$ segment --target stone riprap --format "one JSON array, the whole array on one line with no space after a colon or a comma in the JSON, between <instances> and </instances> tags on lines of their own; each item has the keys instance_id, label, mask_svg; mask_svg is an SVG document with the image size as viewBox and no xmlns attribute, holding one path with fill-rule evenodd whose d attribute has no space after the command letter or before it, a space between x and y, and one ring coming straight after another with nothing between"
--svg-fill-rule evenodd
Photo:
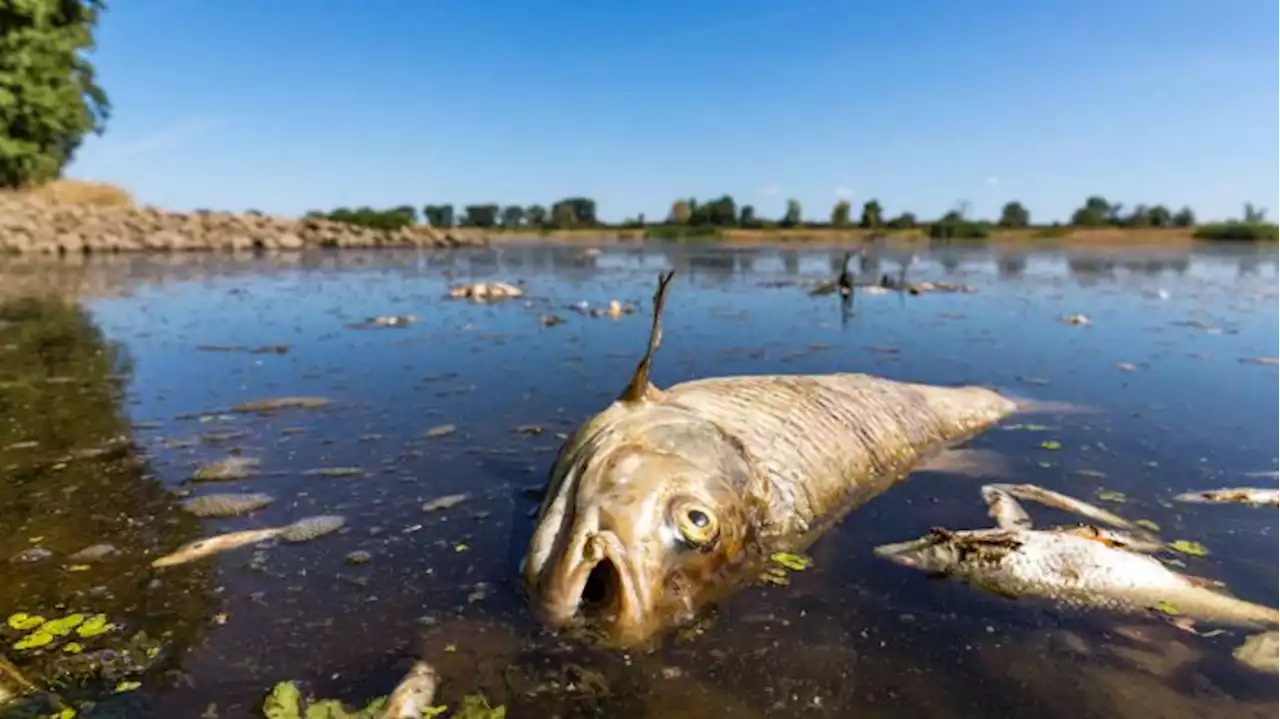
<instances>
[{"instance_id":1,"label":"stone riprap","mask_svg":"<svg viewBox=\"0 0 1280 719\"><path fill-rule=\"evenodd\" d=\"M489 244L486 237L436 231L424 226L394 230L378 230L322 219L295 219L255 213L235 213L206 211L176 212L136 206L100 206L50 202L16 193L0 194L0 253L41 254L49 255L106 252L164 252L236 250L270 250L283 251L319 248L428 247L457 247Z\"/></svg>"}]
</instances>

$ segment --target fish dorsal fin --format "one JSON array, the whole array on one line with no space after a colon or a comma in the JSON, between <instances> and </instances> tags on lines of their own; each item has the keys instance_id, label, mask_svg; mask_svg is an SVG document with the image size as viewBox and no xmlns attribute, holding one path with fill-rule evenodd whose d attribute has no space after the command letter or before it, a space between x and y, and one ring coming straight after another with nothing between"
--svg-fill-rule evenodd
<instances>
[{"instance_id":1,"label":"fish dorsal fin","mask_svg":"<svg viewBox=\"0 0 1280 719\"><path fill-rule=\"evenodd\" d=\"M660 273L653 301L652 323L647 347L627 387L618 398L619 402L630 403L660 400L662 392L650 382L650 373L653 355L662 342L661 320L669 284L675 275L674 270Z\"/></svg>"}]
</instances>

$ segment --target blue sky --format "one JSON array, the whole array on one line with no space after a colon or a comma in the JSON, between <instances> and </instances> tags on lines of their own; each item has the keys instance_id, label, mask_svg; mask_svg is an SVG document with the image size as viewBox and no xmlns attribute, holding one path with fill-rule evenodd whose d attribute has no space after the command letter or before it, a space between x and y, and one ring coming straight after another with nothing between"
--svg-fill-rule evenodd
<instances>
[{"instance_id":1,"label":"blue sky","mask_svg":"<svg viewBox=\"0 0 1280 719\"><path fill-rule=\"evenodd\" d=\"M580 193L598 199L601 217L665 216L675 197L732 195L765 216L779 216L788 197L800 199L808 217L826 217L835 200L878 198L891 214L906 210L932 218L967 200L974 214L992 216L1006 199L1023 200L1036 220L1063 219L1092 192L1123 203L1191 204L1202 217L1236 216L1247 199L1280 213L1278 6L1256 0L863 1L842 0L722 0L621 2L617 0L311 0L134 0L114 2L100 29L96 63L116 109L106 135L88 140L68 174L123 183L145 202L176 208L258 209L289 214L333 206L495 202L529 205Z\"/></svg>"}]
</instances>

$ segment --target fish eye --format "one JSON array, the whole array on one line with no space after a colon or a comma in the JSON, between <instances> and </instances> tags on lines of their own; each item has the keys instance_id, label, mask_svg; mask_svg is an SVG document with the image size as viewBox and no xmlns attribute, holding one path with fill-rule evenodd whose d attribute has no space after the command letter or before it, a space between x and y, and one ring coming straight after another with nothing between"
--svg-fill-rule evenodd
<instances>
[{"instance_id":1,"label":"fish eye","mask_svg":"<svg viewBox=\"0 0 1280 719\"><path fill-rule=\"evenodd\" d=\"M683 500L674 504L672 508L672 518L684 542L693 548L706 549L713 545L719 538L719 526L715 514L707 507L697 502L689 500Z\"/></svg>"}]
</instances>

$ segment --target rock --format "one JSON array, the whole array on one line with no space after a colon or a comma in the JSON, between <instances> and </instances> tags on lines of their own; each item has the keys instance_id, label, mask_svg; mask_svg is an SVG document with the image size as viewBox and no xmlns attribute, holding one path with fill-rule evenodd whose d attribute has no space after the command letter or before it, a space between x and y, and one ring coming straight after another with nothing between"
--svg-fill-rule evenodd
<instances>
[{"instance_id":1,"label":"rock","mask_svg":"<svg viewBox=\"0 0 1280 719\"><path fill-rule=\"evenodd\" d=\"M173 212L127 204L109 205L86 205L24 192L0 192L0 253L63 255L102 253L190 251L292 251L323 247L452 247L489 244L488 238L477 235L442 234L426 226L389 230L379 230L323 219L298 219L263 215L205 211Z\"/></svg>"}]
</instances>

